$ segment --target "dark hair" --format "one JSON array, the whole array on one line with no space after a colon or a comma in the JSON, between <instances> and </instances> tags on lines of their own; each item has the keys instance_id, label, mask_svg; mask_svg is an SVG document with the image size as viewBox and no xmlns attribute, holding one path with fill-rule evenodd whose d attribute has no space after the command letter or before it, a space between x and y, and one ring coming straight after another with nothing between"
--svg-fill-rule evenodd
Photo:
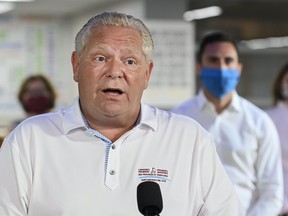
<instances>
[{"instance_id":1,"label":"dark hair","mask_svg":"<svg viewBox=\"0 0 288 216\"><path fill-rule=\"evenodd\" d=\"M27 85L31 82L39 80L43 82L49 93L51 100L50 106L49 109L51 109L55 106L56 94L56 93L51 83L44 75L39 74L37 75L32 75L26 78L24 81L21 85L18 94L18 99L25 111L27 111L25 106L23 104L23 97L27 90Z\"/></svg>"},{"instance_id":2,"label":"dark hair","mask_svg":"<svg viewBox=\"0 0 288 216\"><path fill-rule=\"evenodd\" d=\"M280 99L280 101L285 99L282 94L282 82L285 75L288 74L288 60L281 68L274 82L272 92L273 98L273 102L274 106Z\"/></svg>"},{"instance_id":3,"label":"dark hair","mask_svg":"<svg viewBox=\"0 0 288 216\"><path fill-rule=\"evenodd\" d=\"M216 32L209 33L204 36L200 43L197 55L197 59L198 63L201 63L202 56L205 48L206 48L206 46L213 43L222 42L228 42L232 44L235 48L238 56L239 56L239 50L236 41L229 36L229 35L225 33L220 31L216 31Z\"/></svg>"}]
</instances>

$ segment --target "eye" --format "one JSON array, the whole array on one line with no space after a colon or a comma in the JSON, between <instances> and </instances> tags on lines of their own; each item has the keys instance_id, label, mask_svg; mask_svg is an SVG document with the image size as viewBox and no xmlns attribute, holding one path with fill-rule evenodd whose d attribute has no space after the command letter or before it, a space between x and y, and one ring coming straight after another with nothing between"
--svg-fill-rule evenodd
<instances>
[{"instance_id":1,"label":"eye","mask_svg":"<svg viewBox=\"0 0 288 216\"><path fill-rule=\"evenodd\" d=\"M225 62L227 66L228 65L232 63L233 63L234 59L230 57L226 57L228 58L225 58Z\"/></svg>"},{"instance_id":2,"label":"eye","mask_svg":"<svg viewBox=\"0 0 288 216\"><path fill-rule=\"evenodd\" d=\"M219 58L214 56L210 56L212 57L209 57L209 61L212 63L217 63L219 60Z\"/></svg>"},{"instance_id":3,"label":"eye","mask_svg":"<svg viewBox=\"0 0 288 216\"><path fill-rule=\"evenodd\" d=\"M96 61L101 62L105 62L106 58L102 56L98 56L97 58L96 56Z\"/></svg>"},{"instance_id":4,"label":"eye","mask_svg":"<svg viewBox=\"0 0 288 216\"><path fill-rule=\"evenodd\" d=\"M132 65L136 64L136 61L132 60L133 59L129 59L126 61L128 65Z\"/></svg>"}]
</instances>

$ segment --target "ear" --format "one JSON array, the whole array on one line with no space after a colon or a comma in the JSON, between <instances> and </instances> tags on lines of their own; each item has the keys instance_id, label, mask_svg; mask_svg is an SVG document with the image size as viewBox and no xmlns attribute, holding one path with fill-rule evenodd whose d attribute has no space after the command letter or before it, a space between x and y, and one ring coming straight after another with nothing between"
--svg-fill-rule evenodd
<instances>
[{"instance_id":1,"label":"ear","mask_svg":"<svg viewBox=\"0 0 288 216\"><path fill-rule=\"evenodd\" d=\"M145 90L148 86L148 85L150 78L153 68L154 64L153 61L151 61L148 66L145 73L145 88L144 88Z\"/></svg>"},{"instance_id":2,"label":"ear","mask_svg":"<svg viewBox=\"0 0 288 216\"><path fill-rule=\"evenodd\" d=\"M242 63L238 63L239 76L240 75L242 74L243 67L243 64Z\"/></svg>"},{"instance_id":3,"label":"ear","mask_svg":"<svg viewBox=\"0 0 288 216\"><path fill-rule=\"evenodd\" d=\"M197 76L199 76L201 72L202 65L200 63L196 63L196 66L195 67Z\"/></svg>"},{"instance_id":4,"label":"ear","mask_svg":"<svg viewBox=\"0 0 288 216\"><path fill-rule=\"evenodd\" d=\"M78 72L79 66L79 61L80 59L76 52L77 51L73 51L71 56L71 60L73 71L73 78L75 82L78 82L79 76Z\"/></svg>"}]
</instances>

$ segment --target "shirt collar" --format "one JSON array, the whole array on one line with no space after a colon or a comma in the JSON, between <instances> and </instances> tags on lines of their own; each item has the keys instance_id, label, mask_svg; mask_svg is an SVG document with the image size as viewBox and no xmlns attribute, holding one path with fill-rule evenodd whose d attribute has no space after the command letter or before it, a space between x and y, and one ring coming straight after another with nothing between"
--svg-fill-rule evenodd
<instances>
[{"instance_id":1,"label":"shirt collar","mask_svg":"<svg viewBox=\"0 0 288 216\"><path fill-rule=\"evenodd\" d=\"M62 110L64 116L63 127L64 133L67 134L72 131L75 130L79 129L83 130L87 130L80 107L79 102L79 97L78 97L73 101L72 105L67 108ZM156 117L157 113L157 109L154 107L141 103L141 109L139 118L138 118L136 127L148 127L155 131L158 127L158 123L155 117Z\"/></svg>"},{"instance_id":2,"label":"shirt collar","mask_svg":"<svg viewBox=\"0 0 288 216\"><path fill-rule=\"evenodd\" d=\"M65 109L62 109L63 115L64 115L63 126L64 133L67 134L72 131L75 130L79 129L86 130L85 128L85 124L83 120L82 115L80 108L79 101L79 97L78 97L76 98L75 98L72 104L73 105L71 105Z\"/></svg>"},{"instance_id":3,"label":"shirt collar","mask_svg":"<svg viewBox=\"0 0 288 216\"><path fill-rule=\"evenodd\" d=\"M229 107L232 107L230 108L238 112L241 110L240 99L240 97L236 91L235 90L233 91L232 102Z\"/></svg>"},{"instance_id":4,"label":"shirt collar","mask_svg":"<svg viewBox=\"0 0 288 216\"><path fill-rule=\"evenodd\" d=\"M200 90L197 96L197 105L199 110L201 110L208 106L209 106L213 105L211 103L206 97L204 93L203 89L200 89ZM240 102L240 98L237 92L235 90L233 91L232 100L230 104L227 109L231 111L234 111L232 110L239 112L241 109Z\"/></svg>"},{"instance_id":5,"label":"shirt collar","mask_svg":"<svg viewBox=\"0 0 288 216\"><path fill-rule=\"evenodd\" d=\"M155 131L157 130L158 126L157 116L159 111L156 107L150 106L146 104L142 103L141 104L141 110L139 118L139 125L138 123L136 127L148 127Z\"/></svg>"}]
</instances>

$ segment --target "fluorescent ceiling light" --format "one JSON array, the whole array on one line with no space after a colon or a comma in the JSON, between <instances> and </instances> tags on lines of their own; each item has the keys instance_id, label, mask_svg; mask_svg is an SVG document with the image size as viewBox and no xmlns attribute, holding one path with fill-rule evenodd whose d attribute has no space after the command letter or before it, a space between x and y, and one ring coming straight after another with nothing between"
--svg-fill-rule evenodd
<instances>
[{"instance_id":1,"label":"fluorescent ceiling light","mask_svg":"<svg viewBox=\"0 0 288 216\"><path fill-rule=\"evenodd\" d=\"M4 2L0 2L0 14L1 14L5 13L14 9L15 7L14 3Z\"/></svg>"},{"instance_id":2,"label":"fluorescent ceiling light","mask_svg":"<svg viewBox=\"0 0 288 216\"><path fill-rule=\"evenodd\" d=\"M222 9L220 7L216 6L212 6L210 7L203 8L201 9L197 9L185 12L183 15L184 20L186 21L190 21L194 20L203 19L211 17L218 16L222 14Z\"/></svg>"},{"instance_id":3,"label":"fluorescent ceiling light","mask_svg":"<svg viewBox=\"0 0 288 216\"><path fill-rule=\"evenodd\" d=\"M245 45L249 48L254 50L259 49L276 48L287 47L288 45L288 37L270 37L272 38L256 39L245 41L241 41L241 43Z\"/></svg>"}]
</instances>

